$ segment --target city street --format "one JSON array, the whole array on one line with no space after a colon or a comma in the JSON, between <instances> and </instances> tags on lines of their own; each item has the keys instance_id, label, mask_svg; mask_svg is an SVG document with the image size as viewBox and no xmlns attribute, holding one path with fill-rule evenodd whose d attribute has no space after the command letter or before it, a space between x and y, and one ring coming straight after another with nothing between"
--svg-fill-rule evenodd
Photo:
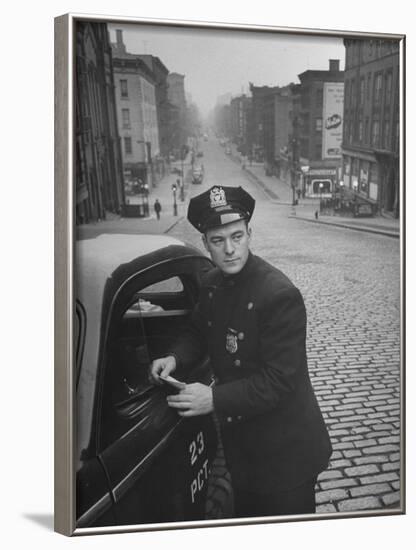
<instances>
[{"instance_id":1,"label":"city street","mask_svg":"<svg viewBox=\"0 0 416 550\"><path fill-rule=\"evenodd\" d=\"M254 196L257 202L252 222L253 233L252 250L287 274L303 293L308 314L308 355L311 378L331 435L334 451L329 469L319 477L318 512L346 512L399 506L400 459L400 248L398 239L325 225L306 223L290 216L292 206L273 203L260 187L251 181L238 164L227 156L214 138L208 142L203 144L206 176L202 185L191 185L191 193L196 194L215 184L242 185ZM183 219L168 233L200 246L200 235Z\"/></svg>"},{"instance_id":2,"label":"city street","mask_svg":"<svg viewBox=\"0 0 416 550\"><path fill-rule=\"evenodd\" d=\"M188 199L216 184L236 186L241 185L256 198L256 207L251 224L253 229L252 250L287 274L303 293L308 315L308 355L311 378L331 435L334 451L329 469L319 477L317 500L319 512L345 512L399 507L400 491L400 242L397 238L318 223L309 223L295 215L290 200L292 191L282 182L275 182L272 194L241 167L237 158L226 154L215 138L211 137L208 142L201 141L200 146L205 155L197 160L204 164L205 176L202 184L191 184L187 177L185 202L178 201L178 216L173 215L171 186L177 176L169 175L150 193L149 204L158 196L163 206L161 221L156 221L154 214L148 219L114 219L78 227L78 238L92 237L104 232L151 233L169 233L201 248L201 235L185 220ZM300 201L299 214L308 208L307 201Z\"/></svg>"}]
</instances>

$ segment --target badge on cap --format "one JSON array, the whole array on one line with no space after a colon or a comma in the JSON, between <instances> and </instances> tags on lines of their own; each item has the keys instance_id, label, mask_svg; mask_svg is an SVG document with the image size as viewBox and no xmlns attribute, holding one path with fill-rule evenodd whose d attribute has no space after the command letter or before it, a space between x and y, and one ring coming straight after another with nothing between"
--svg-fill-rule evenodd
<instances>
[{"instance_id":1,"label":"badge on cap","mask_svg":"<svg viewBox=\"0 0 416 550\"><path fill-rule=\"evenodd\" d=\"M223 188L218 186L214 186L211 190L210 195L210 204L211 208L214 208L223 206L227 206L227 203L224 189Z\"/></svg>"},{"instance_id":2,"label":"badge on cap","mask_svg":"<svg viewBox=\"0 0 416 550\"><path fill-rule=\"evenodd\" d=\"M237 331L231 328L227 328L226 341L226 349L228 353L233 354L237 352L238 348L238 340Z\"/></svg>"}]
</instances>

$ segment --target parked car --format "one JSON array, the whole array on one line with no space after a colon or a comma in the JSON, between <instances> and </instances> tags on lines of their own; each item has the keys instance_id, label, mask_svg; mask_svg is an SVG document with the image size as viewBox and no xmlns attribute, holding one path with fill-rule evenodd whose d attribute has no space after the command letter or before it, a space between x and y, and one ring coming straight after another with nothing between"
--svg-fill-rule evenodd
<instances>
[{"instance_id":1,"label":"parked car","mask_svg":"<svg viewBox=\"0 0 416 550\"><path fill-rule=\"evenodd\" d=\"M182 176L183 174L182 170L179 168L175 166L174 165L171 169L171 174L176 174Z\"/></svg>"},{"instance_id":2,"label":"parked car","mask_svg":"<svg viewBox=\"0 0 416 550\"><path fill-rule=\"evenodd\" d=\"M203 180L204 176L204 171L202 167L196 167L193 169L192 176L192 183L195 184L201 184Z\"/></svg>"},{"instance_id":3,"label":"parked car","mask_svg":"<svg viewBox=\"0 0 416 550\"><path fill-rule=\"evenodd\" d=\"M186 325L197 298L203 273L212 268L211 261L198 250L168 236L144 235L105 235L76 242L76 304L74 320L77 406L76 485L76 520L77 528L206 519L207 489L212 497L216 471L212 466L218 442L216 429L211 415L183 419L167 405L166 395L178 391L169 385L155 386L149 383L148 370L151 360L167 353L172 340ZM204 358L185 372L178 371L175 376L184 381L212 384L213 380L208 357ZM224 491L225 478L221 483L223 492L220 504L216 509L216 517L223 517L223 510L230 505L231 492Z\"/></svg>"}]
</instances>

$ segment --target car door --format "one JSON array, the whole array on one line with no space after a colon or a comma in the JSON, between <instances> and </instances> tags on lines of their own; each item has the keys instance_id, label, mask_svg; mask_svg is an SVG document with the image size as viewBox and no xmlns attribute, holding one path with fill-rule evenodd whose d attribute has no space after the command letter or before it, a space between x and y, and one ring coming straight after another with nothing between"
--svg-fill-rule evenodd
<instances>
[{"instance_id":1,"label":"car door","mask_svg":"<svg viewBox=\"0 0 416 550\"><path fill-rule=\"evenodd\" d=\"M116 524L144 524L188 520L199 520L204 518L205 493L211 463L215 454L217 439L211 416L182 419L167 405L166 396L176 390L166 387L155 387L148 382L148 372L150 361L165 354L171 341L186 323L196 300L202 271L210 267L208 260L202 257L171 260L141 272L130 278L120 289L110 310L110 320L104 356L104 378L101 395L98 430L99 459L105 469L114 503ZM208 384L212 382L209 364L205 357L191 372L192 380Z\"/></svg>"}]
</instances>

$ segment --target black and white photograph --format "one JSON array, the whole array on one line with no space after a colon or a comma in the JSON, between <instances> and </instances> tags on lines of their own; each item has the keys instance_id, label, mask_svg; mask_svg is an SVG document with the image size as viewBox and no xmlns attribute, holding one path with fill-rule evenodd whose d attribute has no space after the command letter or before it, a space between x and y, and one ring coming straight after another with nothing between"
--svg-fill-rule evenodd
<instances>
[{"instance_id":1,"label":"black and white photograph","mask_svg":"<svg viewBox=\"0 0 416 550\"><path fill-rule=\"evenodd\" d=\"M70 342L69 378L62 373L56 408L69 407L73 414L60 420L71 432L56 430L56 458L67 452L71 480L56 495L56 531L68 534L68 521L79 534L234 525L404 514L404 303L403 299L403 137L404 35L348 31L344 32L119 19L80 16L56 19L57 33L66 28L74 49L67 54L72 68L69 95L73 100L71 182L67 212L72 225L72 301L67 329L59 337Z\"/></svg>"}]
</instances>

